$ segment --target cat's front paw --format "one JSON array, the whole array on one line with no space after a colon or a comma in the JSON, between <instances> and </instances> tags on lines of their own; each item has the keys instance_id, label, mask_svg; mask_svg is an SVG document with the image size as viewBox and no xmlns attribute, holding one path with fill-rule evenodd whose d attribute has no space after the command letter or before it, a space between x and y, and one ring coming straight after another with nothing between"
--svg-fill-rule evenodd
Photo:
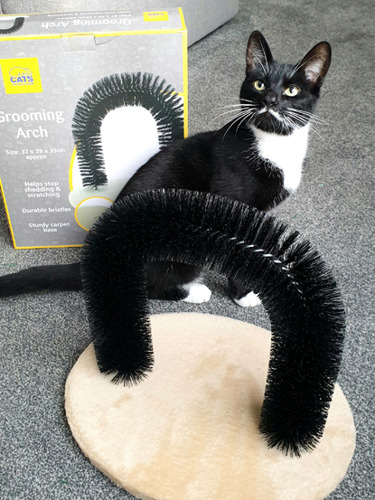
<instances>
[{"instance_id":1,"label":"cat's front paw","mask_svg":"<svg viewBox=\"0 0 375 500\"><path fill-rule=\"evenodd\" d=\"M201 283L194 282L184 286L184 289L188 292L188 296L181 300L186 302L198 304L210 301L211 295L211 290L205 285Z\"/></svg>"},{"instance_id":2,"label":"cat's front paw","mask_svg":"<svg viewBox=\"0 0 375 500\"><path fill-rule=\"evenodd\" d=\"M244 307L255 307L261 304L261 300L259 299L258 295L253 292L249 292L248 294L239 299L234 299L234 300L239 306Z\"/></svg>"}]
</instances>

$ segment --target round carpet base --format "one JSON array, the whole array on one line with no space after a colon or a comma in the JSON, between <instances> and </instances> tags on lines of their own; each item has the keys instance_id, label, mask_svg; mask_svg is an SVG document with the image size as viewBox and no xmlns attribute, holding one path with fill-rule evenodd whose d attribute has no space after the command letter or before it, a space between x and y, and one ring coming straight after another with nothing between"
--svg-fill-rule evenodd
<instances>
[{"instance_id":1,"label":"round carpet base","mask_svg":"<svg viewBox=\"0 0 375 500\"><path fill-rule=\"evenodd\" d=\"M271 334L264 329L232 319L204 314L182 313L152 316L151 323L156 365L148 379L136 386L126 387L111 383L111 377L98 372L92 344L84 351L71 371L66 384L66 413L73 435L83 452L95 466L124 489L143 500L218 500L225 499L250 500L321 500L334 490L345 475L353 454L355 445L355 430L351 412L340 387L336 387L323 437L313 452L291 458L274 449L269 449L258 427L268 367Z\"/></svg>"}]
</instances>

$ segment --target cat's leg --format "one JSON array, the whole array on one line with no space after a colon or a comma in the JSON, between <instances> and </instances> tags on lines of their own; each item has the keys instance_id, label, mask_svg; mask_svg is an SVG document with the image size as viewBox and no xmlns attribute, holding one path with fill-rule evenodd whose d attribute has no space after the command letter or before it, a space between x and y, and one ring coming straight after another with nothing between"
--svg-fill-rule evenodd
<instances>
[{"instance_id":1,"label":"cat's leg","mask_svg":"<svg viewBox=\"0 0 375 500\"><path fill-rule=\"evenodd\" d=\"M257 294L256 294L237 282L233 280L228 280L228 289L229 295L239 306L244 307L253 307L257 306L261 304L261 302Z\"/></svg>"},{"instance_id":2,"label":"cat's leg","mask_svg":"<svg viewBox=\"0 0 375 500\"><path fill-rule=\"evenodd\" d=\"M148 262L145 267L147 280L147 288L149 299L156 299L176 301L184 301L194 303L200 303L208 301L211 295L211 291L202 283L198 282L202 272L200 268L191 265L175 262Z\"/></svg>"}]
</instances>

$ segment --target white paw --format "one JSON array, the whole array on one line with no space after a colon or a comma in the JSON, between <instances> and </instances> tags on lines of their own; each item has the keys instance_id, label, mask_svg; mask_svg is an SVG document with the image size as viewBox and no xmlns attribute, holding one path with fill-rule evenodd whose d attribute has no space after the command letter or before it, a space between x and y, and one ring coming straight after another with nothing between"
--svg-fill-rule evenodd
<instances>
[{"instance_id":1,"label":"white paw","mask_svg":"<svg viewBox=\"0 0 375 500\"><path fill-rule=\"evenodd\" d=\"M257 306L261 304L261 302L258 296L258 295L253 292L249 292L248 294L244 296L240 299L234 299L234 300L239 306L244 307L253 307Z\"/></svg>"},{"instance_id":2,"label":"white paw","mask_svg":"<svg viewBox=\"0 0 375 500\"><path fill-rule=\"evenodd\" d=\"M198 304L209 301L211 297L211 291L208 287L200 283L194 282L183 286L183 288L188 291L188 295L186 298L182 299L183 301Z\"/></svg>"}]
</instances>

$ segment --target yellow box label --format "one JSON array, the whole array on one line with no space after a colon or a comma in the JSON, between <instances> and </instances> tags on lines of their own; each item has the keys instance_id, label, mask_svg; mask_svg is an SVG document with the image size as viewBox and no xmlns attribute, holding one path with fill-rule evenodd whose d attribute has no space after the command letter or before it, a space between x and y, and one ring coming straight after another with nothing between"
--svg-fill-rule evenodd
<instances>
[{"instance_id":1,"label":"yellow box label","mask_svg":"<svg viewBox=\"0 0 375 500\"><path fill-rule=\"evenodd\" d=\"M38 93L43 92L38 60L35 56L30 58L0 59L0 64L6 93L9 94Z\"/></svg>"},{"instance_id":2,"label":"yellow box label","mask_svg":"<svg viewBox=\"0 0 375 500\"><path fill-rule=\"evenodd\" d=\"M168 13L167 11L157 11L153 12L145 12L143 13L144 21L147 22L169 21Z\"/></svg>"}]
</instances>

